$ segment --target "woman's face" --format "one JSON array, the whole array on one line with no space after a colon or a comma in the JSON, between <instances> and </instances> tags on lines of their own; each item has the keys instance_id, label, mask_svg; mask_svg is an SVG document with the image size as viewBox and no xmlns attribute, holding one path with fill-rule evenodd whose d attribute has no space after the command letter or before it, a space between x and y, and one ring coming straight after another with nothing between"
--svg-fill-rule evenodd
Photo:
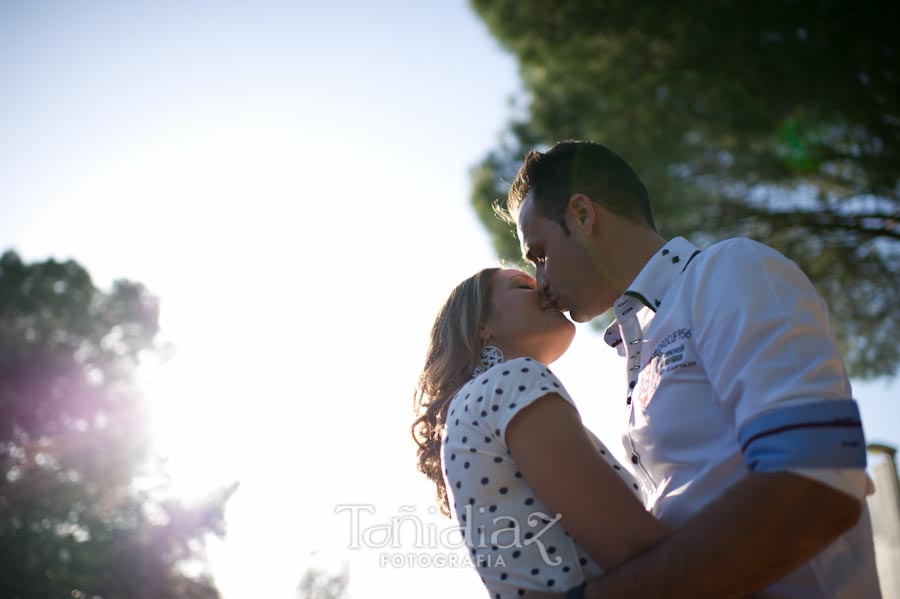
<instances>
[{"instance_id":1,"label":"woman's face","mask_svg":"<svg viewBox=\"0 0 900 599\"><path fill-rule=\"evenodd\" d=\"M508 268L494 273L492 281L492 290L489 300L489 313L479 335L487 344L499 347L507 360L518 357L531 357L545 364L552 363L566 351L574 338L575 326L559 310L541 309L541 298L534 279L526 273Z\"/></svg>"}]
</instances>

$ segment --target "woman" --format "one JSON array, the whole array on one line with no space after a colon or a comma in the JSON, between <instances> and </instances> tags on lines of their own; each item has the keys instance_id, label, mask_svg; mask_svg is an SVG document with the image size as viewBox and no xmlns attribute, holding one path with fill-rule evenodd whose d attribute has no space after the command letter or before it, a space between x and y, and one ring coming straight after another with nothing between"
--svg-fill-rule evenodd
<instances>
[{"instance_id":1,"label":"woman","mask_svg":"<svg viewBox=\"0 0 900 599\"><path fill-rule=\"evenodd\" d=\"M442 512L458 520L473 562L493 598L521 597L529 590L563 593L661 540L668 531L642 507L639 486L583 424L567 391L547 367L568 349L576 328L561 312L542 308L534 278L517 270L486 269L465 280L453 291L434 322L426 361L415 396L416 419L412 428L418 447L418 468L435 483Z\"/></svg>"}]
</instances>

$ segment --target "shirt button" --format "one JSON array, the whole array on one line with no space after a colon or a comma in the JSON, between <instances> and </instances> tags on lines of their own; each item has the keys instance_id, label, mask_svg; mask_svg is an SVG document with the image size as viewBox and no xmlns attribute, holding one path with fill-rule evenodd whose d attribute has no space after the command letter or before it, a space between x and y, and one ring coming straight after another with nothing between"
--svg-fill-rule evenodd
<instances>
[{"instance_id":1,"label":"shirt button","mask_svg":"<svg viewBox=\"0 0 900 599\"><path fill-rule=\"evenodd\" d=\"M638 456L634 455L632 455L631 460L634 465L638 464L639 460Z\"/></svg>"}]
</instances>

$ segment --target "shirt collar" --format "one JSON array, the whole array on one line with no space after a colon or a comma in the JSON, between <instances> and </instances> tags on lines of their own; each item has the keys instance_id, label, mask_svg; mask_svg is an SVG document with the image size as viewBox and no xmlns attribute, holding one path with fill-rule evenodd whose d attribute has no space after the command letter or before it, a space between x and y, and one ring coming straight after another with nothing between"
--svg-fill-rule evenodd
<instances>
[{"instance_id":1,"label":"shirt collar","mask_svg":"<svg viewBox=\"0 0 900 599\"><path fill-rule=\"evenodd\" d=\"M684 270L692 259L701 250L682 237L675 237L653 255L624 293L614 304L619 305L626 299L635 300L635 310L642 305L655 312L661 304L662 299L675 280ZM622 343L618 322L614 321L606 331L604 338L608 345L615 348Z\"/></svg>"},{"instance_id":2,"label":"shirt collar","mask_svg":"<svg viewBox=\"0 0 900 599\"><path fill-rule=\"evenodd\" d=\"M623 295L635 298L655 312L661 304L661 300L677 277L682 273L692 259L699 251L694 245L682 237L675 237L667 243L650 258L638 275Z\"/></svg>"},{"instance_id":3,"label":"shirt collar","mask_svg":"<svg viewBox=\"0 0 900 599\"><path fill-rule=\"evenodd\" d=\"M617 320L614 320L607 328L604 335L604 341L611 347L616 348L619 355L621 356L625 356L625 350L619 325Z\"/></svg>"}]
</instances>

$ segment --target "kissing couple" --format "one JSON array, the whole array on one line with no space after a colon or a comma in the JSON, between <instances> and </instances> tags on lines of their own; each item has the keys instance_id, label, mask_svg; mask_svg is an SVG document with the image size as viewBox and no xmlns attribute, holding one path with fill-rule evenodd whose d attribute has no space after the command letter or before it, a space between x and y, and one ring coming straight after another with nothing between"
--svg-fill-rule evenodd
<instances>
[{"instance_id":1,"label":"kissing couple","mask_svg":"<svg viewBox=\"0 0 900 599\"><path fill-rule=\"evenodd\" d=\"M510 188L505 216L516 227L524 258L534 266L535 276L513 269L487 268L458 284L436 317L415 396L413 434L418 447L418 467L435 485L441 510L458 523L475 568L492 598L633 597L880 597L866 496L874 490L866 472L866 447L860 416L843 362L829 329L827 308L797 264L766 245L746 238L727 239L700 250L681 236L666 240L657 232L646 187L626 161L609 148L593 142L561 142L545 152L530 151ZM570 347L577 322L586 322L611 309L616 317L596 351L616 351L622 360L624 379L606 381L598 395L624 410L622 441L629 463L622 465L582 421L576 403L549 367Z\"/></svg>"}]
</instances>

